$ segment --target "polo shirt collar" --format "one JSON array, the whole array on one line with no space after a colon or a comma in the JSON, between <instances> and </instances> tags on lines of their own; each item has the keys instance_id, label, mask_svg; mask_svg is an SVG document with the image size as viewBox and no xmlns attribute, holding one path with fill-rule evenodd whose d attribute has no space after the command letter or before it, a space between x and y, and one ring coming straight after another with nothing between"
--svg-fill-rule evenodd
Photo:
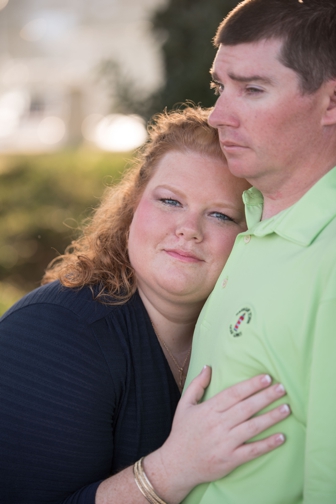
<instances>
[{"instance_id":1,"label":"polo shirt collar","mask_svg":"<svg viewBox=\"0 0 336 504\"><path fill-rule=\"evenodd\" d=\"M243 197L249 233L260 237L268 234L275 233L283 238L303 246L307 246L311 244L316 237L322 230L336 215L336 166L325 175L295 204L269 219L260 221L262 215L263 205L263 197L259 190L253 187L243 193Z\"/></svg>"}]
</instances>

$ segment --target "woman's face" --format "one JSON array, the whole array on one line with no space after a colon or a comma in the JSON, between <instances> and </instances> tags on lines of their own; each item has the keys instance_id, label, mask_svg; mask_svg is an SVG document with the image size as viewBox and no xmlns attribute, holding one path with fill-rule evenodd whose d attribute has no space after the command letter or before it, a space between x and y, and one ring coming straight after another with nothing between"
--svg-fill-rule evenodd
<instances>
[{"instance_id":1,"label":"woman's face","mask_svg":"<svg viewBox=\"0 0 336 504\"><path fill-rule=\"evenodd\" d=\"M231 251L236 235L246 229L242 199L242 192L250 186L246 181L232 176L223 160L191 152L170 151L161 159L138 204L130 227L129 242L129 256L136 275L139 291L148 299L160 299L181 303L203 303L213 288L220 273Z\"/></svg>"}]
</instances>

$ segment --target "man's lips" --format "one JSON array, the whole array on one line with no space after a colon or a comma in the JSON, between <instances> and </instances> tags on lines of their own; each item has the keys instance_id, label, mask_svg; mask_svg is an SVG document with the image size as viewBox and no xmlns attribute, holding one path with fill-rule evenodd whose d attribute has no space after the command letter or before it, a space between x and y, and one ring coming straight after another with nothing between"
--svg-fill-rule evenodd
<instances>
[{"instance_id":1,"label":"man's lips","mask_svg":"<svg viewBox=\"0 0 336 504\"><path fill-rule=\"evenodd\" d=\"M229 151L231 150L244 149L248 148L246 146L235 142L229 141L224 141L220 140L220 143L223 149L224 150Z\"/></svg>"},{"instance_id":2,"label":"man's lips","mask_svg":"<svg viewBox=\"0 0 336 504\"><path fill-rule=\"evenodd\" d=\"M165 252L169 255L184 262L201 262L204 260L202 259L191 252L177 249L165 249Z\"/></svg>"}]
</instances>

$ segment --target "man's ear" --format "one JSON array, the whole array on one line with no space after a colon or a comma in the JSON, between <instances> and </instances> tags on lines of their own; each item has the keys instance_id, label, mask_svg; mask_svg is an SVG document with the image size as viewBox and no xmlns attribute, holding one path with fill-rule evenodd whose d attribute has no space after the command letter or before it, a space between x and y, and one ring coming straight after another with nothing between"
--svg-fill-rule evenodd
<instances>
[{"instance_id":1,"label":"man's ear","mask_svg":"<svg viewBox=\"0 0 336 504\"><path fill-rule=\"evenodd\" d=\"M325 126L332 125L336 125L336 78L325 83L326 88L326 92L327 106L324 114L322 120L322 125Z\"/></svg>"}]
</instances>

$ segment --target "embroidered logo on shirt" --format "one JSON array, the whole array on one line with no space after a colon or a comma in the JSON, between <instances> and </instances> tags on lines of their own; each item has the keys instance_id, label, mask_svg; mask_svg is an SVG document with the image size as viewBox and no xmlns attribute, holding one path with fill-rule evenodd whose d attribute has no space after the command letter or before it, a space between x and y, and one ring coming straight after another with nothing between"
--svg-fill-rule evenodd
<instances>
[{"instance_id":1,"label":"embroidered logo on shirt","mask_svg":"<svg viewBox=\"0 0 336 504\"><path fill-rule=\"evenodd\" d=\"M233 337L238 337L242 335L244 327L251 322L252 316L252 312L250 308L246 307L245 307L241 309L235 314L235 318L234 321L230 326L230 332Z\"/></svg>"}]
</instances>

